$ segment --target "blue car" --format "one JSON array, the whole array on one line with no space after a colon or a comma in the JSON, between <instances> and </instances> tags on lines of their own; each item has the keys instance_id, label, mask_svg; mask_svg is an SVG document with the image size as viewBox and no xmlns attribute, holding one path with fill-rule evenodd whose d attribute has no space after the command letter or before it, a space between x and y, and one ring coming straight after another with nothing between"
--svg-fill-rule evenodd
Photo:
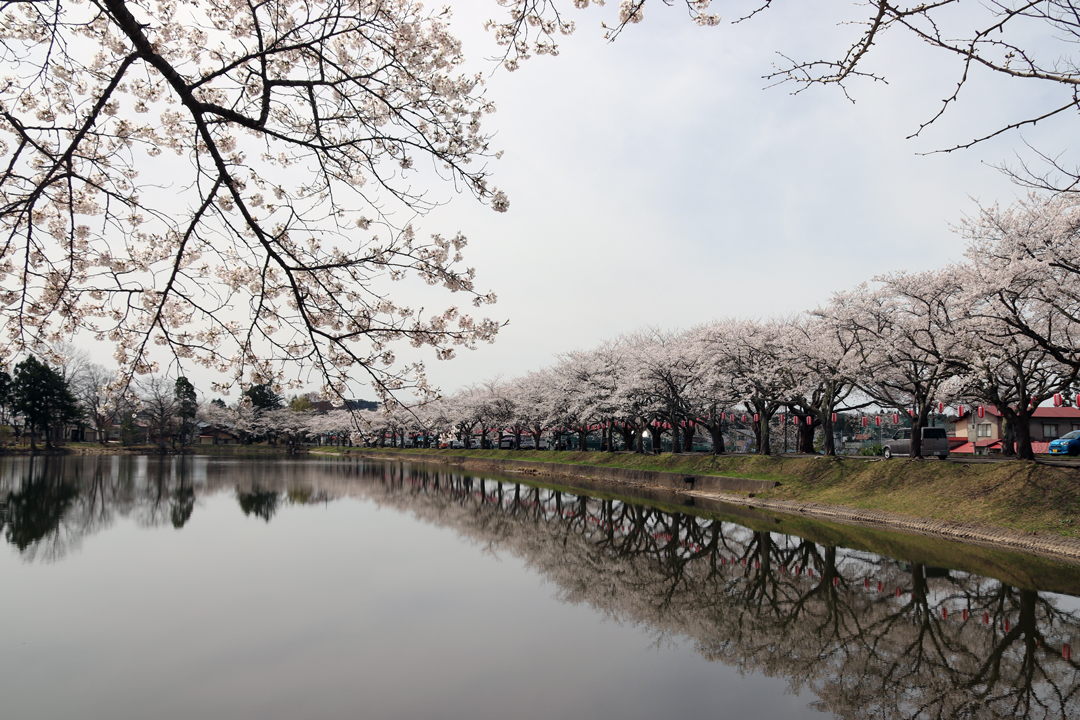
<instances>
[{"instance_id":1,"label":"blue car","mask_svg":"<svg viewBox=\"0 0 1080 720\"><path fill-rule=\"evenodd\" d=\"M1072 456L1080 455L1080 430L1075 430L1057 439L1052 441L1049 446L1049 452L1053 455L1061 455L1066 454Z\"/></svg>"}]
</instances>

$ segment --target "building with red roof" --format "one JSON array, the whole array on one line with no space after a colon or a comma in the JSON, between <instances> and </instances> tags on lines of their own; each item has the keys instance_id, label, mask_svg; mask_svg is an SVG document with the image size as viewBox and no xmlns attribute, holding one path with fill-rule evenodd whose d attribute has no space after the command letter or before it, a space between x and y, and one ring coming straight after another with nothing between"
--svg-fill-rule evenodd
<instances>
[{"instance_id":1,"label":"building with red roof","mask_svg":"<svg viewBox=\"0 0 1080 720\"><path fill-rule=\"evenodd\" d=\"M1003 438L1003 418L997 407L985 406L983 416L979 417L977 407L968 408L952 422L951 443L957 443L950 451L957 454L973 453L980 454L1000 452ZM1074 430L1080 430L1080 409L1073 407L1037 407L1028 423L1034 453L1047 453L1049 442Z\"/></svg>"}]
</instances>

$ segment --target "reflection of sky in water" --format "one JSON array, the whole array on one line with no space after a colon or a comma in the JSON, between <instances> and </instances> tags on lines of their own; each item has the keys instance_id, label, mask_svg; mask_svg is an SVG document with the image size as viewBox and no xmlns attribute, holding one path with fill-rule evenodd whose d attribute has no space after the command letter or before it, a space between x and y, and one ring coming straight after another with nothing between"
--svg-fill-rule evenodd
<instances>
[{"instance_id":1,"label":"reflection of sky in water","mask_svg":"<svg viewBox=\"0 0 1080 720\"><path fill-rule=\"evenodd\" d=\"M271 462L106 458L37 467L39 483L27 486L25 461L0 461L0 499L8 497L8 529L19 497L21 539L45 532L22 553L8 542L0 552L0 692L6 717L259 717L470 718L819 717L818 702L848 719L904 713L929 697L935 710L965 710L975 717L1061 717L1012 707L1013 698L1046 699L1045 670L1056 688L1075 695L1078 673L1061 658L1061 642L1078 642L1077 597L1018 591L963 571L919 567L859 550L833 549L776 532L754 532L740 525L486 480L482 500L477 481L443 471L438 492L431 472L405 478L389 466L326 460ZM976 701L989 658L1000 664L989 710ZM1012 682L1023 662L1036 663L1034 693L1014 693ZM61 520L27 502L28 497L68 503ZM61 469L80 492L52 492ZM1076 572L1051 569L1063 589Z\"/></svg>"},{"instance_id":2,"label":"reflection of sky in water","mask_svg":"<svg viewBox=\"0 0 1080 720\"><path fill-rule=\"evenodd\" d=\"M650 632L600 620L595 609L556 602L553 590L509 554L489 551L454 534L358 499L311 506L283 506L270 522L242 515L233 492L206 494L182 532L167 526L146 530L131 516L84 540L80 550L55 563L25 563L11 545L1 551L0 688L5 717L16 718L321 718L621 718L726 716L791 718L817 716L804 700L785 693L786 681L753 675L741 678L735 670L703 659L687 641L654 646Z\"/></svg>"}]
</instances>

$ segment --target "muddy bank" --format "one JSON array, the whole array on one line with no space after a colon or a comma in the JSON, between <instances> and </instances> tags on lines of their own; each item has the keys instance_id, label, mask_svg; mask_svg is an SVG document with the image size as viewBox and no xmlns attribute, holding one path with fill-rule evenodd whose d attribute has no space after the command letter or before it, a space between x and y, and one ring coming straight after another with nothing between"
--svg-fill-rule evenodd
<instances>
[{"instance_id":1,"label":"muddy bank","mask_svg":"<svg viewBox=\"0 0 1080 720\"><path fill-rule=\"evenodd\" d=\"M917 517L902 513L813 502L760 497L760 493L775 491L781 487L780 481L706 475L690 475L614 467L535 461L511 458L474 457L459 455L391 452L353 448L350 456L394 461L432 463L529 475L571 478L609 486L675 493L686 497L718 501L732 505L843 524L886 529L964 542L994 549L1024 552L1080 565L1080 539L1043 531L1024 531L968 521Z\"/></svg>"}]
</instances>

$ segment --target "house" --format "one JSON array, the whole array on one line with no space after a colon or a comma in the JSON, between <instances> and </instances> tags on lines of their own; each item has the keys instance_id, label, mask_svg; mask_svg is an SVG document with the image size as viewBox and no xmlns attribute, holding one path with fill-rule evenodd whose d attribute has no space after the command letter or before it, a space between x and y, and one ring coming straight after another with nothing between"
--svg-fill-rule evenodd
<instances>
[{"instance_id":1,"label":"house","mask_svg":"<svg viewBox=\"0 0 1080 720\"><path fill-rule=\"evenodd\" d=\"M952 420L951 436L964 440L950 451L957 454L973 453L982 454L1000 452L1004 435L1003 418L997 407L985 406L983 417L978 416L977 408L966 408L963 414ZM1074 430L1080 430L1080 409L1072 407L1038 407L1029 420L1029 431L1035 453L1048 453L1048 442Z\"/></svg>"},{"instance_id":2,"label":"house","mask_svg":"<svg viewBox=\"0 0 1080 720\"><path fill-rule=\"evenodd\" d=\"M198 430L199 434L196 444L203 445L233 445L239 443L239 436L230 430L220 427L205 424L201 424Z\"/></svg>"}]
</instances>

